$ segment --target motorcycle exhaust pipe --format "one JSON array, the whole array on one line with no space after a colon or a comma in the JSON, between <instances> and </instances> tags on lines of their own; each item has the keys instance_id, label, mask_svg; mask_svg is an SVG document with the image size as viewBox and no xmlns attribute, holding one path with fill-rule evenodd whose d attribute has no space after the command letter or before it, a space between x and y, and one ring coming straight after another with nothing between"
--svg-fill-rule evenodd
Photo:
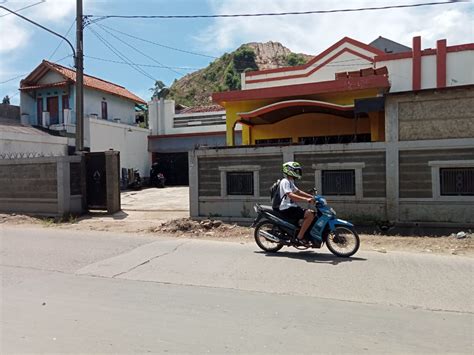
<instances>
[{"instance_id":1,"label":"motorcycle exhaust pipe","mask_svg":"<svg viewBox=\"0 0 474 355\"><path fill-rule=\"evenodd\" d=\"M260 229L259 234L263 235L264 238L268 240L274 242L279 243L282 241L279 238L265 231L261 230Z\"/></svg>"}]
</instances>

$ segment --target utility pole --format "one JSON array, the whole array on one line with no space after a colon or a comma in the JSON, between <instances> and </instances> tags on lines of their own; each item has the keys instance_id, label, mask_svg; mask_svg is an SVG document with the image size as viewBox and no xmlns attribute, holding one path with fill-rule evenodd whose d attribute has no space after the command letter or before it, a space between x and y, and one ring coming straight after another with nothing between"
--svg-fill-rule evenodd
<instances>
[{"instance_id":1,"label":"utility pole","mask_svg":"<svg viewBox=\"0 0 474 355\"><path fill-rule=\"evenodd\" d=\"M84 125L83 92L83 5L82 0L76 0L76 87L75 85L76 107L76 153L84 151Z\"/></svg>"}]
</instances>

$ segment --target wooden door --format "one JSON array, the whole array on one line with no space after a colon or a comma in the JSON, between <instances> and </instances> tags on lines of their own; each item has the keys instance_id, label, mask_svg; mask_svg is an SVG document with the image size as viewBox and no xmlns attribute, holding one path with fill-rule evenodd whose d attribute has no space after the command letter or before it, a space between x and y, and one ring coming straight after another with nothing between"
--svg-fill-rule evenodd
<instances>
[{"instance_id":1,"label":"wooden door","mask_svg":"<svg viewBox=\"0 0 474 355\"><path fill-rule=\"evenodd\" d=\"M58 98L59 97L56 96L52 97L48 97L47 100L47 109L49 113L50 117L50 123L51 125L60 123L59 122L59 113Z\"/></svg>"}]
</instances>

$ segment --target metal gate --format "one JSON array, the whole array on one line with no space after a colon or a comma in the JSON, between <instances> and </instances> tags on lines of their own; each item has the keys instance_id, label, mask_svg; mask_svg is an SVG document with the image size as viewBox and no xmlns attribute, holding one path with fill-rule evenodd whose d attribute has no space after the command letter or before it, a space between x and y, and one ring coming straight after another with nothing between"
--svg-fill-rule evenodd
<instances>
[{"instance_id":1,"label":"metal gate","mask_svg":"<svg viewBox=\"0 0 474 355\"><path fill-rule=\"evenodd\" d=\"M96 153L88 153L85 155L86 161L86 175L87 197L87 207L90 209L107 209L107 195L106 162L105 152L98 152Z\"/></svg>"}]
</instances>

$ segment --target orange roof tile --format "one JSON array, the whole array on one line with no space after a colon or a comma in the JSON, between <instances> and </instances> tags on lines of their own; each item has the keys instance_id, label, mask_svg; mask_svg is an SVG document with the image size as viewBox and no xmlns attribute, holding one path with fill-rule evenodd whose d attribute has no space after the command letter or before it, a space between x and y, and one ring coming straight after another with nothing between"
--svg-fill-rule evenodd
<instances>
[{"instance_id":1,"label":"orange roof tile","mask_svg":"<svg viewBox=\"0 0 474 355\"><path fill-rule=\"evenodd\" d=\"M90 88L102 91L122 97L134 101L135 103L146 104L146 102L142 99L129 91L122 86L109 82L99 78L84 74L84 86ZM76 71L58 64L43 60L40 66L43 65L52 70L60 74L67 79L75 82L76 78ZM31 73L33 73L39 68L37 68ZM30 74L28 77L32 76Z\"/></svg>"}]
</instances>

